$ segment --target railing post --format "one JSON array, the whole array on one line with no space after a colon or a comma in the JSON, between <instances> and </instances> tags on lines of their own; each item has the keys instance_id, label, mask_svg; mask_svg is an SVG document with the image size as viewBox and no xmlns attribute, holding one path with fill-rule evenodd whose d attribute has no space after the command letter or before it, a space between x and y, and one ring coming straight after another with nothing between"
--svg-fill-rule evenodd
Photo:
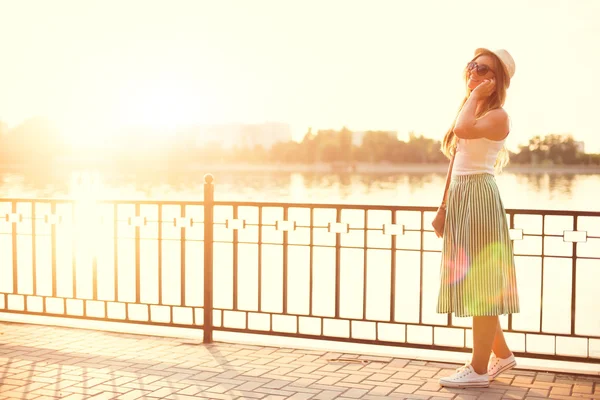
<instances>
[{"instance_id":1,"label":"railing post","mask_svg":"<svg viewBox=\"0 0 600 400\"><path fill-rule=\"evenodd\" d=\"M204 266L204 318L203 327L204 337L203 339L204 343L211 343L213 340L213 253L213 229L214 187L213 183L214 179L210 173L204 176Z\"/></svg>"}]
</instances>

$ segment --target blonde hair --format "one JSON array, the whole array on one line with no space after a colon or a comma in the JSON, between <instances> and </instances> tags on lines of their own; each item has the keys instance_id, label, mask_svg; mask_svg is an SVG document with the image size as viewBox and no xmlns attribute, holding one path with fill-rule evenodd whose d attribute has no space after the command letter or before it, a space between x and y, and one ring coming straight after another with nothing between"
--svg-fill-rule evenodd
<instances>
[{"instance_id":1,"label":"blonde hair","mask_svg":"<svg viewBox=\"0 0 600 400\"><path fill-rule=\"evenodd\" d=\"M475 54L471 61L475 61L479 56L486 55L491 56L494 60L494 69L496 84L496 89L489 97L477 113L476 119L495 109L500 108L504 105L506 97L506 91L510 80L496 55L488 51L483 50ZM457 112L454 120L451 126L446 133L441 144L441 149L445 156L451 158L455 152L458 139L454 133L454 129L458 116L469 96L471 91L467 86L467 92ZM498 173L509 163L509 154L505 145L499 153L495 163L495 168ZM468 80L469 72L465 67L464 74L465 83Z\"/></svg>"}]
</instances>

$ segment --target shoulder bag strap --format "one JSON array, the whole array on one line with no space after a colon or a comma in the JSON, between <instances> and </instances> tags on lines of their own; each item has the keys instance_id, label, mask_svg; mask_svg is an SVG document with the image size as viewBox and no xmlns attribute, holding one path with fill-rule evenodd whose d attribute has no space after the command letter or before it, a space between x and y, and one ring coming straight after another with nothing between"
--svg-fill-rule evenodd
<instances>
[{"instance_id":1,"label":"shoulder bag strap","mask_svg":"<svg viewBox=\"0 0 600 400\"><path fill-rule=\"evenodd\" d=\"M456 149L455 151L450 162L447 174L444 192L441 205L445 208L446 204L446 197L450 182L452 173L453 166L456 154Z\"/></svg>"}]
</instances>

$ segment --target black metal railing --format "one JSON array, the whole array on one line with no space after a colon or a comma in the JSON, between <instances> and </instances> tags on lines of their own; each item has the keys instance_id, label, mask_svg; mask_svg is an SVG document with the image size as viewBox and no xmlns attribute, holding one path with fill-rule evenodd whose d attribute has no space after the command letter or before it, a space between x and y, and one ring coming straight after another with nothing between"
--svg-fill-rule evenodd
<instances>
[{"instance_id":1,"label":"black metal railing","mask_svg":"<svg viewBox=\"0 0 600 400\"><path fill-rule=\"evenodd\" d=\"M212 176L206 175L203 202L0 199L0 224L0 312L21 313L204 329L204 341L211 342L214 330L445 350L469 351L470 320L435 314L441 243L429 226L436 208L391 206L214 201ZM518 355L600 363L600 298L596 293L600 275L600 212L537 210L507 210L517 263L517 275L522 312L500 318L508 341Z\"/></svg>"}]
</instances>

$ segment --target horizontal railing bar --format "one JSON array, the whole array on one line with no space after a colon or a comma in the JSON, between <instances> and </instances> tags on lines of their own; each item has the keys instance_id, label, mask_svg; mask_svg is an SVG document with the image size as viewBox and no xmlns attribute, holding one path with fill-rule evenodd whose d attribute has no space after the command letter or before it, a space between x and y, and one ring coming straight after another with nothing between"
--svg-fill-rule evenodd
<instances>
[{"instance_id":1,"label":"horizontal railing bar","mask_svg":"<svg viewBox=\"0 0 600 400\"><path fill-rule=\"evenodd\" d=\"M299 203L265 202L229 201L214 201L214 206L261 207L297 208L334 209L369 210L415 211L436 212L437 206L412 206L384 205L372 204L374 205L315 203ZM517 209L506 209L507 214L547 215L564 216L589 216L600 217L600 211L567 210ZM206 204L202 201L149 200L143 199L136 200L116 199L114 200L106 199L91 200L92 203L109 204L133 204L156 205L194 205L201 206ZM38 198L34 199L20 198L0 198L0 203L10 203L14 202L21 203L77 203L81 201L76 199L55 198Z\"/></svg>"},{"instance_id":2,"label":"horizontal railing bar","mask_svg":"<svg viewBox=\"0 0 600 400\"><path fill-rule=\"evenodd\" d=\"M353 227L349 226L347 230L360 232L363 231L384 232L384 228ZM564 235L556 234L530 234L523 233L523 237L542 237L564 238ZM313 226L301 225L296 225L295 228L318 229L329 229L329 227L325 225L317 225ZM277 224L268 224L246 223L245 227L277 227ZM156 220L146 220L146 227L149 223L173 224L173 220L164 220L160 221ZM412 229L405 228L403 232L421 232L421 230L417 228L410 228ZM212 225L221 226L228 226L227 222L216 222ZM112 222L116 222L129 223L129 220L109 220ZM31 236L31 233L17 233L18 236ZM587 239L600 239L600 236L586 236ZM197 225L203 224L203 221L197 221L193 223ZM23 221L31 221L31 218L23 217ZM422 232L434 232L433 230L425 229ZM36 234L36 236L48 236L48 234ZM34 220L44 221L44 218L37 218ZM0 235L5 234L11 234L7 232L0 232ZM404 236L401 234L396 234L396 236ZM520 242L521 239L515 240ZM183 227L188 229L191 227ZM0 220L0 223L5 222Z\"/></svg>"},{"instance_id":3,"label":"horizontal railing bar","mask_svg":"<svg viewBox=\"0 0 600 400\"><path fill-rule=\"evenodd\" d=\"M441 250L429 249L418 249L402 248L380 247L366 247L367 250L390 250L410 252L439 253ZM573 256L564 255L558 255L515 253L516 257L542 257L552 259L572 259ZM336 245L297 243L288 243L287 246L302 247L331 248L335 249ZM283 246L283 243L273 242L262 242L238 241L238 244L258 245L279 246ZM365 246L340 246L341 249L347 249L364 250ZM577 259L586 260L600 260L600 257L581 256L577 256ZM158 241L158 237L145 237L139 239L144 242L151 241ZM182 239L176 238L160 238L164 242L178 242ZM185 241L195 243L204 243L203 239L187 239L186 237ZM118 236L117 239L122 240L135 240L135 237L123 236ZM232 244L232 241L220 240L214 240L213 243L226 244ZM36 234L35 237L43 237L50 238L51 234ZM20 237L31 237L33 234L16 234ZM105 239L114 239L114 236L106 236ZM0 236L5 235L12 235L9 233L0 233Z\"/></svg>"},{"instance_id":4,"label":"horizontal railing bar","mask_svg":"<svg viewBox=\"0 0 600 400\"><path fill-rule=\"evenodd\" d=\"M365 228L349 227L348 230L361 232L364 231L383 232L384 228ZM523 237L544 237L563 238L563 235L555 234L523 234ZM259 224L245 223L246 227L276 227L276 224ZM328 226L310 226L296 225L296 228L319 229L328 229ZM159 221L154 221L148 220L146 226L150 223L173 224L173 220ZM421 229L404 229L404 232L421 232ZM228 224L224 222L216 222L212 225L226 226ZM31 236L31 233L17 233L17 236ZM587 236L586 239L600 239L600 236ZM40 237L51 236L48 234L44 234L36 233L35 235ZM0 235L12 235L8 232L0 232ZM126 220L119 220L113 222L122 222L126 223L130 221ZM435 232L432 230L424 229L423 232ZM203 222L199 221L194 223L198 225L203 224ZM32 219L23 217L23 221ZM38 218L35 220L45 220L42 218ZM397 234L394 236L404 236L401 234ZM190 229L190 227L184 227L182 228ZM516 241L520 241L523 239L513 240ZM1 224L4 221L0 221ZM133 227L136 225L130 225Z\"/></svg>"},{"instance_id":5,"label":"horizontal railing bar","mask_svg":"<svg viewBox=\"0 0 600 400\"><path fill-rule=\"evenodd\" d=\"M345 318L335 318L334 316L267 312L260 312L255 310L216 308L212 310L222 312L238 312L265 315L293 317L298 318L310 318L330 320L346 321L350 323L355 322L379 324L379 323L420 327L443 328L471 330L471 327L426 323L403 321L376 320ZM144 302L140 303L109 300L96 300L84 298L76 298L57 296L47 296L27 294L19 294L0 292L0 294L12 296L18 296L47 299L87 301L91 302L128 305L139 305L163 307L198 310L202 310L203 306L188 306L161 304ZM64 313L41 312L26 310L17 310L6 308L0 310L0 312L48 316L58 316L72 318L89 319L133 323L142 323L172 326L178 325L177 324L139 320L75 315ZM512 329L509 333L531 335L576 338L586 339L589 338L600 338L600 336L581 335L555 332L516 330ZM221 326L214 329L231 331L237 329ZM202 325L184 324L179 324L180 326L194 327L198 327ZM241 329L240 332L249 332L252 330L246 329ZM309 337L322 337L319 335L306 335ZM256 332L267 332L269 331L256 330ZM273 333L279 334L279 331L273 331ZM403 342L391 342L394 343L405 343Z\"/></svg>"},{"instance_id":6,"label":"horizontal railing bar","mask_svg":"<svg viewBox=\"0 0 600 400\"><path fill-rule=\"evenodd\" d=\"M337 209L360 210L387 210L410 211L436 211L438 207L407 206L385 205L367 205L345 204L337 204L325 203L321 204L317 203L292 203L270 202L252 202L234 201L230 202L220 201L214 201L215 206L257 207L270 208L302 208L325 209Z\"/></svg>"},{"instance_id":7,"label":"horizontal railing bar","mask_svg":"<svg viewBox=\"0 0 600 400\"><path fill-rule=\"evenodd\" d=\"M334 336L317 335L305 334L298 332L267 331L255 329L250 329L215 326L214 330L227 332L238 333L252 334L268 336L277 336L331 341L374 345L391 346L398 346L422 349L471 353L472 349L468 347L457 347L432 344L422 344L404 341L386 341L378 339L376 340L353 338ZM544 353L530 353L513 351L515 356L529 358L534 357L537 359L547 359L555 361L569 361L591 363L596 363L600 362L600 358L561 355ZM416 326L425 326L423 325L413 325Z\"/></svg>"},{"instance_id":8,"label":"horizontal railing bar","mask_svg":"<svg viewBox=\"0 0 600 400\"><path fill-rule=\"evenodd\" d=\"M39 312L20 310L0 309L0 313L19 314L26 314L36 316L41 316L65 318L85 320L88 321L115 322L120 323L159 326L173 327L193 329L202 329L204 325L202 324L187 324L152 321L137 320L100 317L66 314L61 313Z\"/></svg>"},{"instance_id":9,"label":"horizontal railing bar","mask_svg":"<svg viewBox=\"0 0 600 400\"><path fill-rule=\"evenodd\" d=\"M265 315L301 318L310 318L332 320L340 321L368 323L379 323L420 327L442 328L461 329L473 329L468 327L453 325L429 323L420 323L416 321L411 322L394 320L395 321L376 319L349 318L330 316L311 314L304 314L290 313L257 311L257 310L218 308L214 307L213 310L221 312L238 312ZM533 331L525 330L513 330L507 331L507 333L526 334L532 334L546 336L556 336L585 339L590 338L600 338L600 336L591 336L586 334L585 336L575 334L552 332L546 332L538 330Z\"/></svg>"},{"instance_id":10,"label":"horizontal railing bar","mask_svg":"<svg viewBox=\"0 0 600 400\"><path fill-rule=\"evenodd\" d=\"M204 305L182 305L165 303L143 302L138 302L120 301L108 299L96 299L84 297L73 297L65 296L37 295L30 293L13 293L0 291L0 295L15 296L19 296L44 299L71 300L75 300L91 302L104 302L112 304L127 305L145 305L149 306L172 307L176 307L182 309L202 309ZM0 308L0 313L4 310ZM36 314L39 312L31 312Z\"/></svg>"},{"instance_id":11,"label":"horizontal railing bar","mask_svg":"<svg viewBox=\"0 0 600 400\"><path fill-rule=\"evenodd\" d=\"M392 249L391 247L366 247L367 250L388 250L405 251L431 253L438 253L442 250L424 249L422 250L418 249L396 248ZM535 254L525 254L515 253L515 256L524 257L540 257L562 259L572 259L572 256L549 255ZM317 244L295 243L288 243L287 246L305 247L332 248L336 248L336 245ZM269 242L256 242L238 241L238 244L274 245L279 246L283 246L283 243ZM365 246L341 246L342 249L355 249L364 250ZM583 259L596 260L600 258L594 257L577 256L577 259ZM214 243L227 244L231 244L231 241L219 241L215 240Z\"/></svg>"},{"instance_id":12,"label":"horizontal railing bar","mask_svg":"<svg viewBox=\"0 0 600 400\"><path fill-rule=\"evenodd\" d=\"M0 198L0 203L10 203L14 202L19 203L40 203L75 204L81 203L118 204L125 204L162 205L204 205L204 201L188 201L166 200L149 200L145 199L133 200L117 199L113 200L107 199L95 199L85 200L58 198L54 199L50 198L34 198L36 199L28 198Z\"/></svg>"}]
</instances>

